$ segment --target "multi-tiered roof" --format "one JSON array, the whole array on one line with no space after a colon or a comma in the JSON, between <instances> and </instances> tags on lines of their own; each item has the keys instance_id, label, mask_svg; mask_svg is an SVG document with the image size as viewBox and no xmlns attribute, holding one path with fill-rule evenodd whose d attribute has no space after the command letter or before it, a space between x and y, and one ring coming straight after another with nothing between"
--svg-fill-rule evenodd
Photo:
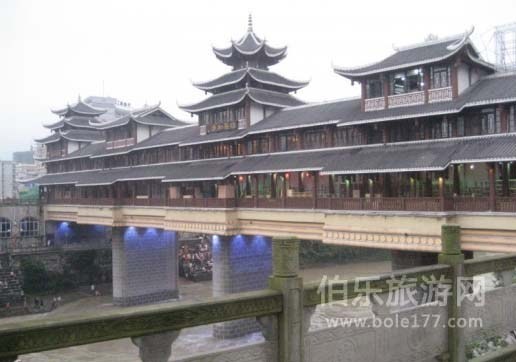
<instances>
[{"instance_id":1,"label":"multi-tiered roof","mask_svg":"<svg viewBox=\"0 0 516 362\"><path fill-rule=\"evenodd\" d=\"M253 30L252 19L250 15L246 34L239 41L232 41L228 48L212 48L215 55L224 63L233 67L232 71L209 81L192 83L199 89L214 95L200 102L180 107L185 111L195 114L202 112L236 105L247 99L261 105L279 109L304 103L288 93L301 89L309 83L291 80L268 70L269 66L276 64L286 56L287 47L275 48L268 45L266 41L258 37Z\"/></svg>"}]
</instances>

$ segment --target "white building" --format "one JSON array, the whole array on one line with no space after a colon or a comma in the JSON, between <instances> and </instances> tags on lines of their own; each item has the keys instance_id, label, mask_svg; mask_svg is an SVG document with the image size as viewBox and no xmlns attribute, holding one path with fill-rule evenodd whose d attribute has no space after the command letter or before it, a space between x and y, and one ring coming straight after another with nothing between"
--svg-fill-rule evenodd
<instances>
[{"instance_id":1,"label":"white building","mask_svg":"<svg viewBox=\"0 0 516 362\"><path fill-rule=\"evenodd\" d=\"M11 161L0 161L0 200L8 199L12 199L17 198L16 170L16 164Z\"/></svg>"}]
</instances>

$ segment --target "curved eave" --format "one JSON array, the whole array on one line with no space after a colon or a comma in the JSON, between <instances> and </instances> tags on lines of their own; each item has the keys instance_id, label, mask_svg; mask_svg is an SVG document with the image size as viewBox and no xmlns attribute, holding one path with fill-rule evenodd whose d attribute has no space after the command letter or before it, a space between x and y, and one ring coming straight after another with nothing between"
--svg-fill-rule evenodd
<instances>
[{"instance_id":1,"label":"curved eave","mask_svg":"<svg viewBox=\"0 0 516 362\"><path fill-rule=\"evenodd\" d=\"M58 142L61 138L61 136L60 134L56 134L41 139L37 139L33 140L37 143L42 144L49 144ZM57 137L54 136L57 135Z\"/></svg>"},{"instance_id":2,"label":"curved eave","mask_svg":"<svg viewBox=\"0 0 516 362\"><path fill-rule=\"evenodd\" d=\"M107 112L107 110L101 110L92 112L82 111L76 110L71 107L63 110L51 110L51 112L60 116L64 116L65 115L69 112L71 112L81 116L99 116Z\"/></svg>"},{"instance_id":3,"label":"curved eave","mask_svg":"<svg viewBox=\"0 0 516 362\"><path fill-rule=\"evenodd\" d=\"M242 81L248 75L254 80L262 84L274 86L294 91L304 88L309 84L309 81L296 81L288 79L276 73L251 67L237 70L208 81L202 82L197 82L191 83L197 88L204 91L213 91L217 89L236 84ZM269 73L278 78L279 81L275 81L264 79L264 77L260 76L261 72L265 73ZM234 73L241 73L238 77L225 81L223 79L232 75Z\"/></svg>"},{"instance_id":4,"label":"curved eave","mask_svg":"<svg viewBox=\"0 0 516 362\"><path fill-rule=\"evenodd\" d=\"M251 100L262 105L271 106L275 107L282 108L297 106L303 105L306 103L290 95L272 91L265 91L260 89L256 89L250 88L247 94ZM260 92L267 94L278 97L274 100L265 100L260 97ZM289 98L292 102L287 102L284 98Z\"/></svg>"},{"instance_id":5,"label":"curved eave","mask_svg":"<svg viewBox=\"0 0 516 362\"><path fill-rule=\"evenodd\" d=\"M247 90L243 89L232 91L224 93L220 93L207 98L199 102L193 104L185 105L178 105L181 109L187 112L192 113L196 113L213 109L229 106L240 103L244 99L247 94ZM234 97L226 100L219 103L214 103L209 105L203 106L203 104L207 103L211 100L227 96L231 93L234 93Z\"/></svg>"},{"instance_id":6,"label":"curved eave","mask_svg":"<svg viewBox=\"0 0 516 362\"><path fill-rule=\"evenodd\" d=\"M288 81L292 83L290 84L283 83L281 82L277 82L261 79L260 78L260 77L252 73L258 73L258 74L262 71L258 69L253 69L251 68L248 72L249 75L256 81L260 83L265 84L271 85L288 89L291 89L292 91L301 89L305 87L309 84L309 81L295 81L287 79L274 73L272 73L276 75L279 77L283 78Z\"/></svg>"},{"instance_id":7,"label":"curved eave","mask_svg":"<svg viewBox=\"0 0 516 362\"><path fill-rule=\"evenodd\" d=\"M485 61L479 57L472 54L470 50L468 50L467 53L469 60L476 64L481 66L489 70L494 72L495 70L495 65L486 61Z\"/></svg>"},{"instance_id":8,"label":"curved eave","mask_svg":"<svg viewBox=\"0 0 516 362\"><path fill-rule=\"evenodd\" d=\"M86 142L90 143L97 142L102 142L102 140L96 139L98 138L93 139L85 137L84 138L78 137L68 136L64 134L62 136L63 140L64 139L75 142Z\"/></svg>"},{"instance_id":9,"label":"curved eave","mask_svg":"<svg viewBox=\"0 0 516 362\"><path fill-rule=\"evenodd\" d=\"M357 67L344 67L334 66L333 69L335 73L344 77L351 79L355 79L380 73L388 72L406 68L415 67L428 64L440 62L446 60L460 52L466 45L471 44L468 33L462 40L458 40L456 44L451 44L446 47L451 51L443 56L430 58L418 61L406 63L370 70L363 70L363 69L380 64L388 59L388 57L380 61L363 66Z\"/></svg>"},{"instance_id":10,"label":"curved eave","mask_svg":"<svg viewBox=\"0 0 516 362\"><path fill-rule=\"evenodd\" d=\"M235 55L236 52L243 56L246 57L252 56L258 54L262 49L264 55L269 58L269 62L277 62L286 56L287 48L286 46L282 48L273 48L267 45L264 40L259 46L252 50L246 50L242 49L237 43L233 42L231 46L227 48L220 48L212 47L214 54L221 60L226 63L230 61Z\"/></svg>"},{"instance_id":11,"label":"curved eave","mask_svg":"<svg viewBox=\"0 0 516 362\"><path fill-rule=\"evenodd\" d=\"M281 58L285 57L287 52L287 48L286 46L282 48L273 48L267 45L265 47L265 53L268 57L273 58Z\"/></svg>"},{"instance_id":12,"label":"curved eave","mask_svg":"<svg viewBox=\"0 0 516 362\"><path fill-rule=\"evenodd\" d=\"M43 125L43 127L51 130L55 130L60 128L63 127L64 123L63 121L58 121L58 122L50 124Z\"/></svg>"},{"instance_id":13,"label":"curved eave","mask_svg":"<svg viewBox=\"0 0 516 362\"><path fill-rule=\"evenodd\" d=\"M243 80L247 74L247 71L240 69L233 72L228 73L221 76L208 81L200 82L192 82L193 86L204 91L215 90L215 89L230 85L235 84ZM243 73L239 77L222 83L215 83L219 80L222 79L232 73L237 73L239 72Z\"/></svg>"},{"instance_id":14,"label":"curved eave","mask_svg":"<svg viewBox=\"0 0 516 362\"><path fill-rule=\"evenodd\" d=\"M63 120L63 122L69 125L77 128L92 129L92 130L95 129L96 131L97 127L95 125L95 123L92 123L91 120L87 123L89 124L77 124L72 121Z\"/></svg>"}]
</instances>

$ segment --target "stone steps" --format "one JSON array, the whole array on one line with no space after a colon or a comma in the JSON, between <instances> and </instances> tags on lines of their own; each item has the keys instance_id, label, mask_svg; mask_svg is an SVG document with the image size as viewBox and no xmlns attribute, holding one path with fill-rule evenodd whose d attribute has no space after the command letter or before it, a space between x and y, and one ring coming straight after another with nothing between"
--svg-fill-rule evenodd
<instances>
[{"instance_id":1,"label":"stone steps","mask_svg":"<svg viewBox=\"0 0 516 362\"><path fill-rule=\"evenodd\" d=\"M19 273L10 265L8 256L3 256L5 257L0 258L0 308L4 308L8 304L12 307L23 305L24 298L22 292L22 287Z\"/></svg>"}]
</instances>

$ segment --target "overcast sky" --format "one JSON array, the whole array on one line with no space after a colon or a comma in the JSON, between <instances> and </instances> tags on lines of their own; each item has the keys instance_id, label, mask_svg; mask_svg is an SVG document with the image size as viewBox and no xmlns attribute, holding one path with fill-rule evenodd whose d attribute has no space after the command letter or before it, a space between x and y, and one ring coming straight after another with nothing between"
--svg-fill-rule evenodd
<instances>
[{"instance_id":1,"label":"overcast sky","mask_svg":"<svg viewBox=\"0 0 516 362\"><path fill-rule=\"evenodd\" d=\"M161 101L164 108L178 118L193 121L188 115L178 109L177 104L191 103L204 97L203 93L191 86L191 81L211 79L231 69L217 61L211 50L211 45L226 46L231 38L238 39L246 31L248 12L253 14L255 32L273 45L289 45L288 58L271 69L294 79L312 81L308 87L296 95L305 101L317 101L356 96L359 91L358 86L351 87L349 81L332 72L332 64L351 66L373 62L392 53L392 46L420 42L430 33L443 37L463 32L473 25L477 28L473 37L481 51L490 46L493 26L516 21L513 1L491 1L482 5L475 1L341 1L288 1L272 0L236 1L80 0L0 0L0 159L10 159L12 152L28 149L34 139L48 134L41 124L54 122L58 119L49 111L76 101L78 96L101 95L112 96L139 106Z\"/></svg>"}]
</instances>

